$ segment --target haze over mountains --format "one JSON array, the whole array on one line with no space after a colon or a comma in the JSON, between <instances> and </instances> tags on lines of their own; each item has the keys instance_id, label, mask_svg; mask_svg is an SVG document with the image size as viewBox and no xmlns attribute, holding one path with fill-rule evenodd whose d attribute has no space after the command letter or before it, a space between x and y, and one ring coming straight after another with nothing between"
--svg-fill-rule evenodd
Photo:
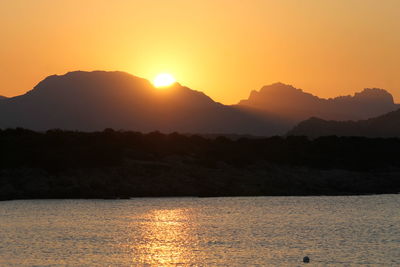
<instances>
[{"instance_id":1,"label":"haze over mountains","mask_svg":"<svg viewBox=\"0 0 400 267\"><path fill-rule=\"evenodd\" d=\"M284 134L302 120L317 116L325 119L346 120L364 119L384 114L399 108L389 93L381 89L367 89L352 96L339 97L332 99L322 99L285 84L279 83L263 87L259 92L253 91L248 99L232 106L224 105L214 101L203 93L177 84L165 89L157 89L147 80L122 72L112 72L98 71L90 72L76 71L59 76L55 75L47 77L25 95L2 99L0 103L0 128L9 128L22 127L39 131L56 128L89 131L101 130L108 128L141 131L147 132L157 130L164 132L237 134L246 134L267 136Z\"/></svg>"}]
</instances>

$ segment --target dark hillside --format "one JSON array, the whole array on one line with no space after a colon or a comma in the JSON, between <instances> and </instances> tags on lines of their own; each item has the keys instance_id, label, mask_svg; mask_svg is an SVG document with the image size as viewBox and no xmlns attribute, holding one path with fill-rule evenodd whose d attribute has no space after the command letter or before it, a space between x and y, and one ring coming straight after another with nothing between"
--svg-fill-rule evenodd
<instances>
[{"instance_id":1,"label":"dark hillside","mask_svg":"<svg viewBox=\"0 0 400 267\"><path fill-rule=\"evenodd\" d=\"M175 133L166 135L158 132L144 134L137 132L123 132L108 130L90 133L55 130L40 133L22 129L10 129L0 131L0 143L2 150L0 161L0 199L38 198L105 198L147 196L227 196L250 195L326 195L392 193L400 193L400 159L397 154L400 149L400 139L395 138L387 139L378 138L372 139L360 137L324 137L311 140L304 137L277 137L258 139L250 139L242 138L234 141L225 137L207 139L196 135L188 136Z\"/></svg>"}]
</instances>

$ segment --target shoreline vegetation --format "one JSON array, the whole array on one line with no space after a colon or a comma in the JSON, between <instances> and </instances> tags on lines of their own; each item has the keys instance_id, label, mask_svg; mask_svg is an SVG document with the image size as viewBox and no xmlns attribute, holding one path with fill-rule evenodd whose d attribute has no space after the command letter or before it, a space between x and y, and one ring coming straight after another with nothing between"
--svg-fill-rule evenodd
<instances>
[{"instance_id":1,"label":"shoreline vegetation","mask_svg":"<svg viewBox=\"0 0 400 267\"><path fill-rule=\"evenodd\" d=\"M174 133L166 134L155 132L144 134L139 132L106 130L99 132L85 132L54 130L39 132L19 128L0 130L0 200L29 199L109 199L139 197L174 197L189 196L208 197L231 196L296 196L331 195L396 194L400 192L400 138L335 137L329 136L312 139L301 136L274 137L253 139L245 137L232 139L222 136L214 138Z\"/></svg>"}]
</instances>

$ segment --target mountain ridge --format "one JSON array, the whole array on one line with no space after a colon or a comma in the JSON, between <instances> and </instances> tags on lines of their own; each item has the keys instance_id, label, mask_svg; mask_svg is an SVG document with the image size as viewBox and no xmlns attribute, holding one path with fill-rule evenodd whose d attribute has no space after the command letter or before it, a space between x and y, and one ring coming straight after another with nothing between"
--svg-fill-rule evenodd
<instances>
[{"instance_id":1,"label":"mountain ridge","mask_svg":"<svg viewBox=\"0 0 400 267\"><path fill-rule=\"evenodd\" d=\"M280 114L285 118L296 123L314 116L329 120L354 120L365 119L390 112L400 107L400 105L395 103L392 95L384 89L374 88L367 88L352 95L333 97L335 98L321 98L292 86L281 83L275 83L262 87L259 91L253 90L247 99L241 101L236 105L242 108L251 108L256 109L261 112Z\"/></svg>"},{"instance_id":2,"label":"mountain ridge","mask_svg":"<svg viewBox=\"0 0 400 267\"><path fill-rule=\"evenodd\" d=\"M0 128L9 128L22 127L40 131L54 128L91 131L107 128L142 131L146 132L157 130L165 132L225 133L253 134L270 135L284 132L284 128L277 123L260 116L256 116L223 104L214 101L202 92L193 90L177 83L166 89L156 89L148 80L123 72L115 72L97 71L91 72L77 71L61 75L53 75L46 78L25 94L4 100L0 105Z\"/></svg>"},{"instance_id":3,"label":"mountain ridge","mask_svg":"<svg viewBox=\"0 0 400 267\"><path fill-rule=\"evenodd\" d=\"M339 96L333 100L320 98L289 85L278 83L263 87L259 92L253 90L248 100L244 100L235 105L225 105L215 101L204 93L176 83L165 89L157 89L148 80L120 71L74 71L61 75L51 75L42 80L32 89L22 95L3 99L0 104L0 128L12 128L21 127L41 131L56 128L70 130L95 131L107 128L148 132L152 131L215 134L231 134L261 136L283 135L305 118L319 116L326 102L343 102L347 105L354 103L354 99L361 103L358 107L361 111L366 110L374 115L379 115L397 106L393 101L391 94L382 89L366 89L351 96ZM262 109L266 98L256 101L260 94L273 97L267 101L275 104L278 109ZM344 120L352 119L357 112L348 110L342 114ZM375 109L370 107L370 103L378 103ZM311 103L319 103L315 108ZM248 105L252 100L254 105ZM307 99L303 103L300 99Z\"/></svg>"},{"instance_id":4,"label":"mountain ridge","mask_svg":"<svg viewBox=\"0 0 400 267\"><path fill-rule=\"evenodd\" d=\"M366 120L350 121L344 121L324 120L319 118L313 117L307 120L301 122L288 132L287 135L306 136L313 138L324 136L359 136L377 138L381 138L400 137L400 109L372 118Z\"/></svg>"}]
</instances>

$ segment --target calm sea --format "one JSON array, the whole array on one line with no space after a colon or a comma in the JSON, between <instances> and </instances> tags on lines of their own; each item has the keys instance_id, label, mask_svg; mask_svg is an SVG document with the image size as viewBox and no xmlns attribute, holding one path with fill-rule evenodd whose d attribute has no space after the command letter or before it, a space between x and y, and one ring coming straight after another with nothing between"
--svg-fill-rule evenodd
<instances>
[{"instance_id":1,"label":"calm sea","mask_svg":"<svg viewBox=\"0 0 400 267\"><path fill-rule=\"evenodd\" d=\"M226 198L145 198L126 200L36 200L0 202L0 266L400 266L400 195L381 195L376 196L322 197L248 197ZM302 264L302 258L307 255L311 260L309 264Z\"/></svg>"}]
</instances>

